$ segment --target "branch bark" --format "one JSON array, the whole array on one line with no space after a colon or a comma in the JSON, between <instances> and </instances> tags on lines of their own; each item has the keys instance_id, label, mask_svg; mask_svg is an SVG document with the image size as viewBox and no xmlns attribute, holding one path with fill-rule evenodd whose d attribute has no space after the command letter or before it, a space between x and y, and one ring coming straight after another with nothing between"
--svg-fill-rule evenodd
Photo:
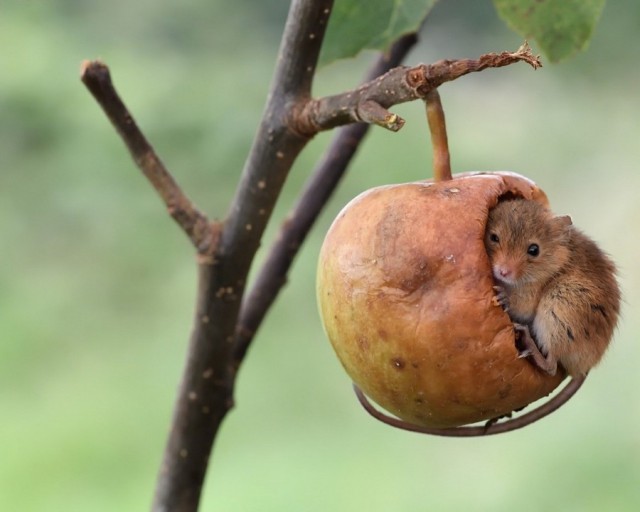
<instances>
[{"instance_id":1,"label":"branch bark","mask_svg":"<svg viewBox=\"0 0 640 512\"><path fill-rule=\"evenodd\" d=\"M81 79L96 100L100 105L127 146L134 161L161 197L165 204L170 215L183 230L198 250L205 252L213 246L215 230L207 218L187 197L162 162L151 145L142 133L113 85L108 67L100 61L84 61L81 68Z\"/></svg>"},{"instance_id":2,"label":"branch bark","mask_svg":"<svg viewBox=\"0 0 640 512\"><path fill-rule=\"evenodd\" d=\"M226 220L221 240L220 253L235 255L233 272L243 277L235 285L244 286L244 280L266 225L289 170L300 152L310 139L310 135L304 135L291 128L296 114L296 105L308 102L311 95L311 80L314 75L321 46L333 2L329 0L293 0L281 44L275 74L264 114L242 174L242 178Z\"/></svg>"},{"instance_id":3,"label":"branch bark","mask_svg":"<svg viewBox=\"0 0 640 512\"><path fill-rule=\"evenodd\" d=\"M238 367L244 358L257 330L269 309L286 283L288 272L298 251L318 216L340 181L371 125L362 123L358 123L340 129L304 187L296 204L288 214L249 293L243 301L237 329L235 347L235 363ZM393 67L399 65L417 41L417 34L408 34L397 41L387 53L381 55L366 74L365 81L370 81L383 74Z\"/></svg>"},{"instance_id":4,"label":"branch bark","mask_svg":"<svg viewBox=\"0 0 640 512\"><path fill-rule=\"evenodd\" d=\"M296 128L299 132L311 135L320 131L355 122L365 122L375 124L396 132L405 124L403 119L387 110L390 106L418 99L425 99L427 94L446 82L454 80L469 73L482 71L488 68L497 68L524 61L536 69L542 65L538 56L533 55L526 41L516 52L487 53L476 59L442 60L430 65L423 64L412 67L399 67L391 70L383 76L364 84L355 90L310 101L303 108L298 117Z\"/></svg>"},{"instance_id":5,"label":"branch bark","mask_svg":"<svg viewBox=\"0 0 640 512\"><path fill-rule=\"evenodd\" d=\"M277 198L290 168L309 138L290 129L293 105L308 99L322 40L333 2L329 0L294 0L291 5L281 44L277 65L265 111L243 171L240 183L216 245L209 253L201 255L198 285L198 301L187 361L177 399L171 429L159 475L152 510L157 511L192 512L197 510L212 446L223 419L232 406L236 367L233 363L234 334L248 271Z\"/></svg>"}]
</instances>

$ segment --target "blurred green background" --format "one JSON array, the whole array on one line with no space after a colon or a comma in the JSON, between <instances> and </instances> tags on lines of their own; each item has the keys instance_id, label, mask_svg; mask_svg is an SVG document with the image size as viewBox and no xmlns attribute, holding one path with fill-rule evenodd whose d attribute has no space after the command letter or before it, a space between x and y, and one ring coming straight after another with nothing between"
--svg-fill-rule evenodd
<instances>
[{"instance_id":1,"label":"blurred green background","mask_svg":"<svg viewBox=\"0 0 640 512\"><path fill-rule=\"evenodd\" d=\"M195 265L191 247L133 164L113 129L77 77L82 59L100 57L110 64L116 85L159 154L197 204L217 218L225 214L263 107L289 2L198 0L3 2L0 27L0 511L82 511L145 510L149 506L167 432L190 329L195 289ZM393 110L409 121L398 135L375 129L297 259L289 283L259 333L239 377L235 407L217 438L201 510L248 511L373 511L407 510L640 511L640 360L638 347L640 292L640 172L640 69L637 65L640 3L610 0L588 50L574 59L535 72L523 65L473 75L442 87L454 167L456 171L510 169L530 176L546 190L557 213L567 213L618 261L625 300L623 319L610 352L575 399L557 413L524 430L485 439L442 439L397 431L376 422L361 410L322 330L316 310L314 286L316 257L325 231L338 210L353 196L375 185L426 178L430 173L430 146L421 103L403 105ZM516 48L523 42L497 19L489 0L445 0L434 8L419 45L406 61L412 64ZM324 133L304 151L290 177L263 246L267 245L329 139ZM367 53L354 62L332 64L317 76L316 95L354 88L373 55Z\"/></svg>"}]
</instances>

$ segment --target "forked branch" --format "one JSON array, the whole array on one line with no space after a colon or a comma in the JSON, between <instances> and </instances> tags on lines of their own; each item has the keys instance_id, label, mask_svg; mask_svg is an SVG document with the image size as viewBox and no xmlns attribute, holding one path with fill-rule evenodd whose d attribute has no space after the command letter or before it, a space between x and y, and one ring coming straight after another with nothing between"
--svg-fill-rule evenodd
<instances>
[{"instance_id":1,"label":"forked branch","mask_svg":"<svg viewBox=\"0 0 640 512\"><path fill-rule=\"evenodd\" d=\"M113 85L108 67L99 60L83 62L81 69L81 79L101 107L114 126L131 153L133 160L162 198L170 215L183 230L200 253L209 251L213 245L216 231L207 218L187 197L167 169L141 131Z\"/></svg>"},{"instance_id":2,"label":"forked branch","mask_svg":"<svg viewBox=\"0 0 640 512\"><path fill-rule=\"evenodd\" d=\"M525 42L516 52L487 53L476 59L442 60L430 65L423 64L412 67L399 67L391 70L384 75L361 86L355 90L310 101L305 104L298 117L296 128L300 133L312 135L320 131L355 122L365 122L379 125L392 131L397 131L405 124L403 119L387 110L391 106L418 99L425 99L428 93L446 82L452 81L469 73L481 71L490 68L497 68L520 62L527 63L536 69L542 66L539 57L532 54L529 45Z\"/></svg>"},{"instance_id":3,"label":"forked branch","mask_svg":"<svg viewBox=\"0 0 640 512\"><path fill-rule=\"evenodd\" d=\"M236 336L235 351L235 364L240 365L264 317L286 282L288 272L301 246L315 221L340 181L371 125L362 123L345 126L339 130L305 185L295 205L287 215L260 271L250 291L243 300ZM399 39L389 50L378 58L366 75L365 82L372 80L400 63L417 41L417 34L408 34Z\"/></svg>"}]
</instances>

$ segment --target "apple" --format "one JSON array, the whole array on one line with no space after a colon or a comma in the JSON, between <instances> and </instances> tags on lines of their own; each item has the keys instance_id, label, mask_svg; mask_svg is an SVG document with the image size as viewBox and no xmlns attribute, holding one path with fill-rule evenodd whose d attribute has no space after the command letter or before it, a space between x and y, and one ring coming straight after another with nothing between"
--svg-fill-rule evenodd
<instances>
[{"instance_id":1,"label":"apple","mask_svg":"<svg viewBox=\"0 0 640 512\"><path fill-rule=\"evenodd\" d=\"M529 179L510 172L461 173L449 179L383 186L366 191L351 201L339 214L329 229L320 252L317 279L317 296L323 325L336 354L353 382L380 406L406 422L425 427L453 427L503 416L551 393L567 375L562 372L550 377L519 356L512 322L496 301L491 270L483 240L488 213L501 197L513 196L549 204L546 195Z\"/></svg>"}]
</instances>

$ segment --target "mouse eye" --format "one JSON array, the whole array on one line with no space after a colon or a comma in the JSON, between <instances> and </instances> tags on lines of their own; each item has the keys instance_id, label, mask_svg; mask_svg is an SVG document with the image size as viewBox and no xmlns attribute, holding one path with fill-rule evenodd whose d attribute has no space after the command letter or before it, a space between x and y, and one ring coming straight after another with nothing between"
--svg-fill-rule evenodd
<instances>
[{"instance_id":1,"label":"mouse eye","mask_svg":"<svg viewBox=\"0 0 640 512\"><path fill-rule=\"evenodd\" d=\"M535 257L539 255L540 250L538 244L534 244L536 243L529 245L528 249L527 250L528 255Z\"/></svg>"},{"instance_id":2,"label":"mouse eye","mask_svg":"<svg viewBox=\"0 0 640 512\"><path fill-rule=\"evenodd\" d=\"M490 241L494 243L498 243L499 241L499 236L495 233L491 233L489 236Z\"/></svg>"}]
</instances>

